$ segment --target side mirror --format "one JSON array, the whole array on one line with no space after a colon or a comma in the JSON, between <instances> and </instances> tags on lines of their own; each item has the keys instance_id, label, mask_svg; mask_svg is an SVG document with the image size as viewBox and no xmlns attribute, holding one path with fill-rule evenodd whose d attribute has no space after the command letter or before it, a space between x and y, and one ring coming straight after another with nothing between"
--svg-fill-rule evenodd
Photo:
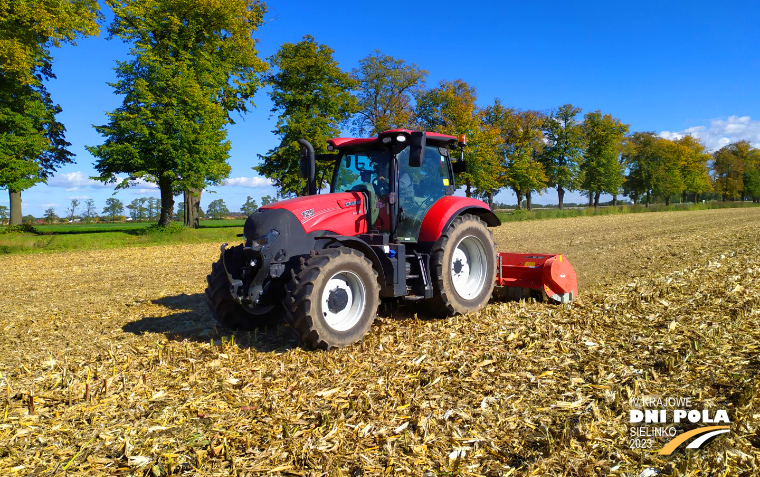
<instances>
[{"instance_id":1,"label":"side mirror","mask_svg":"<svg viewBox=\"0 0 760 477\"><path fill-rule=\"evenodd\" d=\"M463 173L467 171L466 163L464 159L461 159L455 162L452 162L452 171L456 174Z\"/></svg>"},{"instance_id":2,"label":"side mirror","mask_svg":"<svg viewBox=\"0 0 760 477\"><path fill-rule=\"evenodd\" d=\"M299 173L300 177L307 180L307 191L308 195L316 195L316 172L315 155L313 147L306 139L298 139L297 141L301 148L300 157Z\"/></svg>"},{"instance_id":3,"label":"side mirror","mask_svg":"<svg viewBox=\"0 0 760 477\"><path fill-rule=\"evenodd\" d=\"M426 144L426 137L424 132L415 131L411 133L410 145L409 166L412 167L420 167L425 154Z\"/></svg>"}]
</instances>

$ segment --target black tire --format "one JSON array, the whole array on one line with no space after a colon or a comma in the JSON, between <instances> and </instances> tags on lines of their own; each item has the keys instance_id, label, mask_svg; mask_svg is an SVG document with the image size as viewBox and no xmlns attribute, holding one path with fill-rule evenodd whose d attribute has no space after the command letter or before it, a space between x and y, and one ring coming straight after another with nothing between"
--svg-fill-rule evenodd
<instances>
[{"instance_id":1,"label":"black tire","mask_svg":"<svg viewBox=\"0 0 760 477\"><path fill-rule=\"evenodd\" d=\"M491 297L495 283L495 247L491 233L484 222L477 216L466 214L456 218L434 244L431 253L430 265L434 296L431 300L433 309L440 314L451 315L475 312L483 308ZM466 267L468 274L462 266L461 256L468 257L480 256L482 267L479 272L471 273L475 268ZM454 270L458 258L460 273L465 273L468 278L464 283ZM454 280L456 276L459 289L468 293L460 293ZM460 251L456 252L459 246Z\"/></svg>"},{"instance_id":2,"label":"black tire","mask_svg":"<svg viewBox=\"0 0 760 477\"><path fill-rule=\"evenodd\" d=\"M286 286L285 312L287 321L300 340L312 348L330 349L348 346L360 340L369 330L376 316L379 303L379 292L378 275L371 263L365 256L356 250L342 247L316 251L302 263L301 269ZM330 281L335 288L328 292L329 309L323 309L326 290ZM358 297L363 290L361 305ZM360 294L352 291L360 289Z\"/></svg>"},{"instance_id":3,"label":"black tire","mask_svg":"<svg viewBox=\"0 0 760 477\"><path fill-rule=\"evenodd\" d=\"M205 293L207 305L218 322L228 328L235 330L251 330L276 326L282 322L283 314L282 306L279 301L275 306L262 309L262 313L255 313L255 310L250 310L235 301L230 292L230 284L221 258L212 265L211 273L207 276L207 286ZM227 264L232 274L236 276L235 271L243 264L243 245L229 248L227 254Z\"/></svg>"}]
</instances>

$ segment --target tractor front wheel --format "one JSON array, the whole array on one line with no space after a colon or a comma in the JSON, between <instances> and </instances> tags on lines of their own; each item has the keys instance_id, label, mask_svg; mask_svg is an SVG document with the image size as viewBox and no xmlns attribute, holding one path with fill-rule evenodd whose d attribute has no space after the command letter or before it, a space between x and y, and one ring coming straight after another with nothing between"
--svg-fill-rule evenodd
<instances>
[{"instance_id":1,"label":"tractor front wheel","mask_svg":"<svg viewBox=\"0 0 760 477\"><path fill-rule=\"evenodd\" d=\"M225 264L221 258L212 265L211 273L207 276L207 287L205 291L205 296L208 307L218 322L228 328L235 330L249 330L275 326L282 322L282 305L278 302L274 305L256 308L245 307L233 299L230 288L230 283L225 270ZM233 276L238 275L244 262L243 244L228 249L226 253L226 263Z\"/></svg>"},{"instance_id":2,"label":"tractor front wheel","mask_svg":"<svg viewBox=\"0 0 760 477\"><path fill-rule=\"evenodd\" d=\"M310 347L327 349L344 347L360 340L370 328L375 318L379 302L379 293L378 276L371 263L363 254L348 248L332 248L318 251L304 261L300 271L286 287L286 319L299 338Z\"/></svg>"},{"instance_id":3,"label":"tractor front wheel","mask_svg":"<svg viewBox=\"0 0 760 477\"><path fill-rule=\"evenodd\" d=\"M478 311L489 302L495 283L495 246L490 232L484 222L476 216L467 214L456 218L433 246L430 263L434 291L433 306L438 312L449 315Z\"/></svg>"}]
</instances>

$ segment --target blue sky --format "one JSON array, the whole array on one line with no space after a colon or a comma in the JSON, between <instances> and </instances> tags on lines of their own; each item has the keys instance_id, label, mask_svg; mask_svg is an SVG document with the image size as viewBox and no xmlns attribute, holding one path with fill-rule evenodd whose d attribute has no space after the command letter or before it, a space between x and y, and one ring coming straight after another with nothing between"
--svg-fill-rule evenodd
<instances>
[{"instance_id":1,"label":"blue sky","mask_svg":"<svg viewBox=\"0 0 760 477\"><path fill-rule=\"evenodd\" d=\"M611 114L629 124L632 131L655 131L669 138L691 133L713 149L742 138L760 146L760 38L755 27L760 21L760 5L755 2L658 1L616 2L367 2L357 0L325 2L269 2L266 22L257 33L261 57L271 56L283 42L296 42L307 33L333 48L342 68L349 70L375 49L429 70L429 87L443 80L462 79L477 88L479 105L486 106L498 97L507 106L528 109L548 110L566 103ZM71 199L95 199L99 211L114 189L91 181L93 159L84 146L103 143L91 125L106 123L105 113L121 104L106 82L115 81L114 60L127 58L128 47L118 40L107 40L104 33L98 38L89 38L54 51L56 79L47 84L54 100L64 109L60 116L77 163L61 168L48 185L39 185L23 192L23 213L39 216L49 206L62 216ZM277 192L251 170L259 155L277 144L266 90L255 97L256 107L228 128L231 145L231 184L203 194L202 208L215 198L223 198L230 210L238 210L248 195L257 198ZM158 190L147 184L116 193L125 204L140 196L158 196ZM533 199L537 203L556 203L556 192L549 191ZM514 194L502 191L496 199L514 203ZM566 196L566 201L583 201L577 192ZM8 205L8 194L2 191L0 205ZM102 5L108 21L111 17L107 7Z\"/></svg>"}]
</instances>

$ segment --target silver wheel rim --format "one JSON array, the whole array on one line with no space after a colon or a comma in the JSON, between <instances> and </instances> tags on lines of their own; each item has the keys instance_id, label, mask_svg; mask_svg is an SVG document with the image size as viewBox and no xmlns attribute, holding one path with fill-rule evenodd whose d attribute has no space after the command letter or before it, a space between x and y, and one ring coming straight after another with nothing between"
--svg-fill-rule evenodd
<instances>
[{"instance_id":1,"label":"silver wheel rim","mask_svg":"<svg viewBox=\"0 0 760 477\"><path fill-rule=\"evenodd\" d=\"M466 236L460 240L453 251L450 266L453 285L456 292L464 299L472 299L479 295L486 283L486 278L487 258L482 242L474 236Z\"/></svg>"},{"instance_id":2,"label":"silver wheel rim","mask_svg":"<svg viewBox=\"0 0 760 477\"><path fill-rule=\"evenodd\" d=\"M323 291L321 299L323 317L329 327L337 331L347 331L356 325L364 312L366 300L366 290L362 281L356 273L349 271L344 271L335 274L328 281Z\"/></svg>"}]
</instances>

